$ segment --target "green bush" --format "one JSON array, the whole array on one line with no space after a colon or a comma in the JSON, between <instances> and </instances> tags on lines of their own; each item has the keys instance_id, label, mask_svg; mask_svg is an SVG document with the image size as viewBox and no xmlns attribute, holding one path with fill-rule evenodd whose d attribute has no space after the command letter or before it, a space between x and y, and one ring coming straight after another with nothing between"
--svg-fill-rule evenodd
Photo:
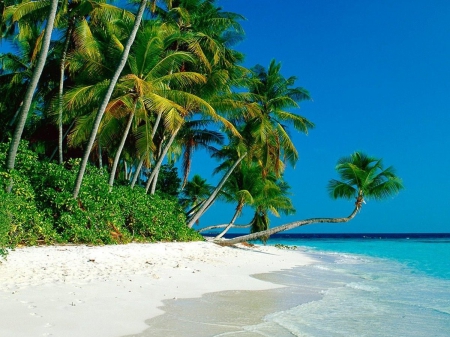
<instances>
[{"instance_id":1,"label":"green bush","mask_svg":"<svg viewBox=\"0 0 450 337\"><path fill-rule=\"evenodd\" d=\"M71 160L63 166L38 160L37 155L27 149L26 143L22 142L17 156L16 169L12 172L6 172L4 164L6 155L7 144L0 144L0 254L5 255L8 248L24 245L47 244L57 242L100 244L126 243L133 241L145 242L164 241L182 241L201 240L202 238L198 233L186 226L186 219L176 200L170 200L158 195L152 196L147 195L142 188L131 189L127 186L117 186L110 193L106 174L93 166L87 167L82 187L77 200L72 197L72 190L79 166L79 160ZM12 178L13 184L12 192L8 194L3 191Z\"/></svg>"}]
</instances>

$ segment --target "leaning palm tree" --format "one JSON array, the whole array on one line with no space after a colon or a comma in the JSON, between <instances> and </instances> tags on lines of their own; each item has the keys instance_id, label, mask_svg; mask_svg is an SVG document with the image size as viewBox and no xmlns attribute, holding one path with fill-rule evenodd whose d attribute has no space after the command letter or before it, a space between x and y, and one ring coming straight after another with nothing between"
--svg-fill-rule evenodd
<instances>
[{"instance_id":1,"label":"leaning palm tree","mask_svg":"<svg viewBox=\"0 0 450 337\"><path fill-rule=\"evenodd\" d=\"M97 113L92 131L88 143L86 147L76 180L73 192L73 198L77 200L89 157L94 144L101 121L115 87L120 75L127 61L130 50L133 44L143 16L147 4L147 0L142 0L139 7L132 30L126 43L119 63L113 76L109 83L107 91Z\"/></svg>"},{"instance_id":2,"label":"leaning palm tree","mask_svg":"<svg viewBox=\"0 0 450 337\"><path fill-rule=\"evenodd\" d=\"M403 187L401 179L395 175L395 171L393 167L384 168L381 160L367 155L361 152L355 152L351 156L341 158L338 162L336 169L342 180L331 180L328 185L329 194L333 199L342 198L355 200L355 206L353 211L349 216L341 218L314 218L293 222L270 229L238 237L230 240L220 241L220 244L230 245L250 240L264 238L279 232L314 223L336 223L347 222L354 218L361 208L366 199L374 198L372 199L380 200L397 194Z\"/></svg>"},{"instance_id":3,"label":"leaning palm tree","mask_svg":"<svg viewBox=\"0 0 450 337\"><path fill-rule=\"evenodd\" d=\"M15 165L15 161L20 140L21 140L22 135L34 94L43 70L46 62L48 52L55 19L58 6L58 0L52 0L42 41L41 51L40 49L39 57L30 82L26 92L13 136L11 141L6 164L7 170L13 170ZM10 192L12 188L12 181L7 188L7 191Z\"/></svg>"}]
</instances>

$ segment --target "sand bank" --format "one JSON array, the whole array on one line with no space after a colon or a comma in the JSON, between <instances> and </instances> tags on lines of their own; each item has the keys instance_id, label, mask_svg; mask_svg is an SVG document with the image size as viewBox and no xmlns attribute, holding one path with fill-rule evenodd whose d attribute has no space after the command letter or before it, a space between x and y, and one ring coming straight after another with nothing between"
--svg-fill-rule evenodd
<instances>
[{"instance_id":1,"label":"sand bank","mask_svg":"<svg viewBox=\"0 0 450 337\"><path fill-rule=\"evenodd\" d=\"M243 247L221 247L209 242L134 244L102 247L72 246L34 247L18 249L10 253L7 260L0 263L0 337L56 336L113 337L139 333L147 328L145 321L164 312L160 309L163 300L200 297L202 294L228 290L262 290L280 287L276 284L250 277L250 275L282 270L311 263L311 258L297 251L285 250L269 246Z\"/></svg>"}]
</instances>

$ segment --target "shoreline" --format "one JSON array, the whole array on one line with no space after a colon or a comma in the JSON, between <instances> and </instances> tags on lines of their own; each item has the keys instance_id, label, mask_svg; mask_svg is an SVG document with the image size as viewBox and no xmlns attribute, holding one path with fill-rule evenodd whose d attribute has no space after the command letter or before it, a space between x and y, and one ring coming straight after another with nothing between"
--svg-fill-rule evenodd
<instances>
[{"instance_id":1,"label":"shoreline","mask_svg":"<svg viewBox=\"0 0 450 337\"><path fill-rule=\"evenodd\" d=\"M0 263L0 298L2 302L0 332L2 336L69 336L101 337L124 336L142 333L149 327L145 322L163 313L164 300L200 298L204 294L228 291L264 290L280 288L284 286L252 277L253 275L286 270L310 264L315 260L298 250L285 250L270 246L252 246L222 247L210 242L189 242L185 243L169 243L135 244L108 246L51 246L19 248L9 253L8 260Z\"/></svg>"}]
</instances>

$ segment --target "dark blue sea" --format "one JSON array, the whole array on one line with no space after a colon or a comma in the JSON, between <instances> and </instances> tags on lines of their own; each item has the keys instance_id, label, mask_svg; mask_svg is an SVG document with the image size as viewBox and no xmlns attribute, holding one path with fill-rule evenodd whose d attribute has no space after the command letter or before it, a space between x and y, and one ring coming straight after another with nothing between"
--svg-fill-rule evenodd
<instances>
[{"instance_id":1,"label":"dark blue sea","mask_svg":"<svg viewBox=\"0 0 450 337\"><path fill-rule=\"evenodd\" d=\"M296 286L308 287L312 290L320 292L321 296L319 300L303 303L284 311L276 312L266 316L263 323L246 327L245 330L264 336L322 336L337 337L362 336L373 337L400 336L429 337L433 336L446 337L450 336L450 234L305 234L273 236L269 241L270 245L280 244L290 246L297 246L300 251L312 254L317 262L305 267L296 268L290 275L291 284L297 282Z\"/></svg>"}]
</instances>

